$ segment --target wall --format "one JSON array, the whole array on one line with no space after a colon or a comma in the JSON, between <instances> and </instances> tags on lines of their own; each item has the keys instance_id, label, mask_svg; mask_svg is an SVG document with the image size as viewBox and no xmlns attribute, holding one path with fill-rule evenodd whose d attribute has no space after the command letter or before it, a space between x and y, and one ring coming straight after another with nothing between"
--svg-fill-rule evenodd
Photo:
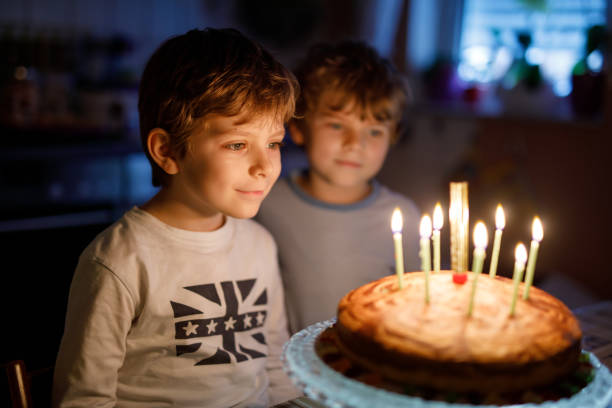
<instances>
[{"instance_id":1,"label":"wall","mask_svg":"<svg viewBox=\"0 0 612 408\"><path fill-rule=\"evenodd\" d=\"M41 29L57 31L64 36L88 34L101 37L116 34L122 34L134 40L136 48L131 61L138 70L159 43L168 36L210 23L212 19L211 14L204 12L204 2L197 0L182 0L178 2L159 0L146 1L94 0L90 1L74 0L24 0L20 1L5 1L0 4L0 26L10 26L19 31L28 28L35 34ZM223 23L222 16L214 15L216 23Z\"/></svg>"}]
</instances>

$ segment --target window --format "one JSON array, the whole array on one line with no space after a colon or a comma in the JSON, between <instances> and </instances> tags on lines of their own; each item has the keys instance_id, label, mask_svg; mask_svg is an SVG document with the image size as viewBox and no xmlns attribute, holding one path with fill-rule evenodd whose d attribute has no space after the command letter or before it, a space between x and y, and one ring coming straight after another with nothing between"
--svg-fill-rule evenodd
<instances>
[{"instance_id":1,"label":"window","mask_svg":"<svg viewBox=\"0 0 612 408\"><path fill-rule=\"evenodd\" d=\"M597 49L586 55L587 32L594 27L601 30L606 24L606 0L465 0L464 7L458 70L460 78L467 82L484 84L497 83L508 89L513 87L531 73L530 68L537 67L532 72L538 80L543 80L550 84L555 95L564 98L572 92L571 74L582 58L592 72L600 71L603 64L603 54Z\"/></svg>"}]
</instances>

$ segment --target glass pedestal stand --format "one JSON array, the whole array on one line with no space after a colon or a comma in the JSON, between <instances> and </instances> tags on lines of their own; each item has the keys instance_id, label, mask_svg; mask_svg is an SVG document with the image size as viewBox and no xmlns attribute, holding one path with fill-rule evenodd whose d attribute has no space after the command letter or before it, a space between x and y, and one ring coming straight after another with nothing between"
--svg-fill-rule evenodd
<instances>
[{"instance_id":1,"label":"glass pedestal stand","mask_svg":"<svg viewBox=\"0 0 612 408\"><path fill-rule=\"evenodd\" d=\"M306 396L331 408L397 408L401 407L428 408L499 408L499 405L476 405L426 400L416 397L407 396L370 386L351 379L335 371L322 361L315 351L315 343L318 336L326 329L336 323L334 319L312 325L294 335L284 347L283 358L284 368L296 385L302 389ZM593 354L588 353L595 370L594 379L579 392L568 398L556 401L510 405L514 408L608 408L612 401L612 374Z\"/></svg>"}]
</instances>

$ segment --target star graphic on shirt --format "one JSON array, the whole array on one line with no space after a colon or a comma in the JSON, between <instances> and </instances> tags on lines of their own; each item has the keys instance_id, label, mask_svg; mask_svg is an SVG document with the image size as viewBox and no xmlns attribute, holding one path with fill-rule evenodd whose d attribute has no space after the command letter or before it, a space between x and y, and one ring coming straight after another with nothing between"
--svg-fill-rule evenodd
<instances>
[{"instance_id":1,"label":"star graphic on shirt","mask_svg":"<svg viewBox=\"0 0 612 408\"><path fill-rule=\"evenodd\" d=\"M216 332L216 327L218 323L216 321L212 320L211 320L208 325L205 326L208 328L208 334L210 334Z\"/></svg>"},{"instance_id":2,"label":"star graphic on shirt","mask_svg":"<svg viewBox=\"0 0 612 408\"><path fill-rule=\"evenodd\" d=\"M264 319L265 317L265 315L260 312L259 311L256 317L258 325L259 324L263 324Z\"/></svg>"},{"instance_id":3,"label":"star graphic on shirt","mask_svg":"<svg viewBox=\"0 0 612 408\"><path fill-rule=\"evenodd\" d=\"M234 325L237 321L231 316L230 315L229 319L224 322L226 331L230 329L234 329Z\"/></svg>"},{"instance_id":4,"label":"star graphic on shirt","mask_svg":"<svg viewBox=\"0 0 612 408\"><path fill-rule=\"evenodd\" d=\"M211 365L234 364L267 357L267 343L264 324L267 320L269 312L268 289L257 283L257 279L244 279L244 280L212 282L190 286L183 288L202 297L193 306L172 300L170 306L174 315L174 330L176 343L176 356L200 352L202 348L210 346L212 353L206 353L206 357L195 363L194 366ZM211 304L218 306L213 313L209 311ZM198 354L191 354L195 359Z\"/></svg>"},{"instance_id":5,"label":"star graphic on shirt","mask_svg":"<svg viewBox=\"0 0 612 408\"><path fill-rule=\"evenodd\" d=\"M183 330L185 330L185 335L188 336L192 334L197 334L197 329L199 326L198 324L194 324L190 321L189 320L188 324L183 327Z\"/></svg>"}]
</instances>

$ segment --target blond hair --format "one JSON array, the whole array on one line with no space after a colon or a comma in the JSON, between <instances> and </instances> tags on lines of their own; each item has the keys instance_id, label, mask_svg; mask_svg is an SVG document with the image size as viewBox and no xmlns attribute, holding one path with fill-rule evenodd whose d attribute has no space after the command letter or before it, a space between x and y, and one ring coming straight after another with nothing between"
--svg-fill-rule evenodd
<instances>
[{"instance_id":1,"label":"blond hair","mask_svg":"<svg viewBox=\"0 0 612 408\"><path fill-rule=\"evenodd\" d=\"M299 125L307 113L316 109L323 94L332 96L331 105L326 107L333 110L341 110L351 103L364 114L369 114L378 121L391 121L393 125L392 143L396 141L404 129L405 112L409 97L408 87L403 78L387 59L381 57L373 48L362 42L346 41L335 45L329 44L319 44L312 46L306 56L294 70L302 91L297 101L295 122Z\"/></svg>"}]
</instances>

